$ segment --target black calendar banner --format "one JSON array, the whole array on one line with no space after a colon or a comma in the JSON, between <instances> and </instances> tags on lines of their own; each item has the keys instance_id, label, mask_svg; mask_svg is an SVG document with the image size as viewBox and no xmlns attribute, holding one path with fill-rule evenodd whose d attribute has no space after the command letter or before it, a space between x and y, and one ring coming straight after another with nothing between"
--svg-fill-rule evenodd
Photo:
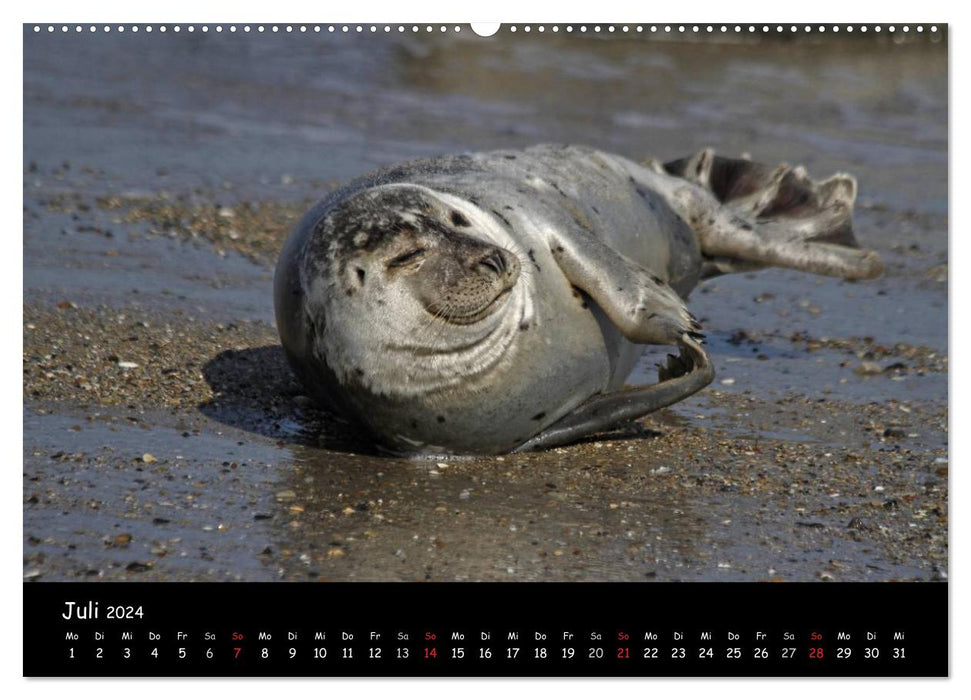
<instances>
[{"instance_id":1,"label":"black calendar banner","mask_svg":"<svg viewBox=\"0 0 971 700\"><path fill-rule=\"evenodd\" d=\"M364 584L326 583L304 584L243 583L77 584L25 583L25 676L424 676L619 676L642 677L723 676L946 676L948 672L946 583L822 584L639 584L605 583L507 584L498 583Z\"/></svg>"}]
</instances>

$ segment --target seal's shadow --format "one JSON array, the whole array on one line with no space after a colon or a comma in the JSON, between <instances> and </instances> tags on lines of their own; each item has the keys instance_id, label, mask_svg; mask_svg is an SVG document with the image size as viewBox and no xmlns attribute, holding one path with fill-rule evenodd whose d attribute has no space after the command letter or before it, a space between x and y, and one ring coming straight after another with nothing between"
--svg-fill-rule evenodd
<instances>
[{"instance_id":1,"label":"seal's shadow","mask_svg":"<svg viewBox=\"0 0 971 700\"><path fill-rule=\"evenodd\" d=\"M213 399L199 405L200 411L209 418L232 427L265 436L283 443L298 444L347 453L389 456L377 447L373 438L351 420L324 410L306 396L299 382L290 369L281 345L222 351L203 366L203 376L213 391ZM656 438L662 434L637 422L620 425L608 432L583 437L572 445L607 440L624 441Z\"/></svg>"},{"instance_id":2,"label":"seal's shadow","mask_svg":"<svg viewBox=\"0 0 971 700\"><path fill-rule=\"evenodd\" d=\"M306 396L300 384L289 367L281 345L222 351L203 366L203 375L212 390L213 398L199 405L199 410L209 418L230 426L286 443L306 445L336 451L363 454L380 454L371 438L358 426L345 418L323 410Z\"/></svg>"}]
</instances>

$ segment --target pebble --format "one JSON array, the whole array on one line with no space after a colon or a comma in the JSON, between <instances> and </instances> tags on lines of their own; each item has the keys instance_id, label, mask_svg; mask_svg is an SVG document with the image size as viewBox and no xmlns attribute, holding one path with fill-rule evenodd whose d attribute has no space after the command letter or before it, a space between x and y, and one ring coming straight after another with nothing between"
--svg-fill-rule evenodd
<instances>
[{"instance_id":1,"label":"pebble","mask_svg":"<svg viewBox=\"0 0 971 700\"><path fill-rule=\"evenodd\" d=\"M141 460L144 463L149 464L154 463L158 461L156 457L151 454L146 452L142 455Z\"/></svg>"},{"instance_id":2,"label":"pebble","mask_svg":"<svg viewBox=\"0 0 971 700\"><path fill-rule=\"evenodd\" d=\"M275 494L276 501L283 501L292 500L296 499L296 493L292 490L284 490Z\"/></svg>"},{"instance_id":3,"label":"pebble","mask_svg":"<svg viewBox=\"0 0 971 700\"><path fill-rule=\"evenodd\" d=\"M123 369L132 369L140 367L137 363L129 361L118 361L117 366Z\"/></svg>"}]
</instances>

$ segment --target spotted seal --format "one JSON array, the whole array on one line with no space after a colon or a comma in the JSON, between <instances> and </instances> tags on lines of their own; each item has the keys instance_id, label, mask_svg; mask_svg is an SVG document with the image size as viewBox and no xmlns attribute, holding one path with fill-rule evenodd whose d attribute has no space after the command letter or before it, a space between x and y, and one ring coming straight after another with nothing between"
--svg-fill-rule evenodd
<instances>
[{"instance_id":1,"label":"spotted seal","mask_svg":"<svg viewBox=\"0 0 971 700\"><path fill-rule=\"evenodd\" d=\"M698 280L720 274L778 266L847 278L870 278L882 271L878 255L858 249L850 224L857 183L846 174L815 183L802 168L771 168L748 160L716 157L710 149L678 161L641 163L585 147L543 145L520 151L498 151L414 161L374 172L334 191L303 217L285 244L274 276L277 326L290 363L310 392L327 406L358 419L391 451L409 454L494 454L562 445L684 399L710 383L715 375L696 321L683 302ZM646 344L676 345L656 384L624 389L624 383Z\"/></svg>"}]
</instances>

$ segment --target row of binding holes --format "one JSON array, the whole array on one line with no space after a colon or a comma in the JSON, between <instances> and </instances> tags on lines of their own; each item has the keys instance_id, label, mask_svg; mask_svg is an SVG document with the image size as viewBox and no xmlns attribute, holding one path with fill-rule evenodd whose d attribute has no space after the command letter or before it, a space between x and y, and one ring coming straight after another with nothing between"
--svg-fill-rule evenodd
<instances>
[{"instance_id":1,"label":"row of binding holes","mask_svg":"<svg viewBox=\"0 0 971 700\"><path fill-rule=\"evenodd\" d=\"M923 25L910 26L852 25L730 25L622 25L564 26L554 25L548 28L552 32L615 32L628 33L633 32L701 34L706 33L780 33L813 32L880 33L884 30L892 34L899 30L908 34L912 29L919 33L926 31ZM409 32L449 32L448 26L416 25L379 26L375 25L258 25L200 26L188 25L183 30L188 32L238 32L304 33L311 32L346 33ZM151 33L156 30L162 33L169 31L180 33L183 29L180 25L168 26L137 25L99 26L91 25L86 28L92 33L99 31L124 33L126 31ZM52 33L59 30L64 33L74 30L79 33L84 31L85 27L78 25L47 25L46 31ZM521 30L527 34L534 30L540 33L547 32L547 27L540 25L535 27L511 25L507 30L513 33ZM44 31L40 25L35 25L32 30L37 33ZM939 30L936 25L931 25L928 30L934 34ZM459 25L451 28L455 33L463 31Z\"/></svg>"},{"instance_id":2,"label":"row of binding holes","mask_svg":"<svg viewBox=\"0 0 971 700\"><path fill-rule=\"evenodd\" d=\"M414 25L407 26L373 25L245 25L240 26L232 25L199 26L191 25L184 27L176 25L170 27L165 25L155 27L148 25L141 27L134 25L129 26L119 25L114 27L107 25L100 27L91 24L87 29L92 33L99 31L123 33L127 30L135 34L141 30L149 34L155 30L162 33L169 31L176 33L184 31L191 33L198 31L205 33L212 31L219 33L225 32L262 33L266 32L305 33L309 32L318 33L324 32L335 33L376 33L380 31L389 33L395 30L402 33L408 31L416 33L422 31L430 33L436 31L443 33L450 31L448 26ZM59 30L65 33L73 30L78 33L82 32L86 29L80 25L48 25L45 31L52 33ZM40 25L35 25L32 30L37 33L44 31ZM457 25L450 29L457 33L463 30Z\"/></svg>"}]
</instances>

